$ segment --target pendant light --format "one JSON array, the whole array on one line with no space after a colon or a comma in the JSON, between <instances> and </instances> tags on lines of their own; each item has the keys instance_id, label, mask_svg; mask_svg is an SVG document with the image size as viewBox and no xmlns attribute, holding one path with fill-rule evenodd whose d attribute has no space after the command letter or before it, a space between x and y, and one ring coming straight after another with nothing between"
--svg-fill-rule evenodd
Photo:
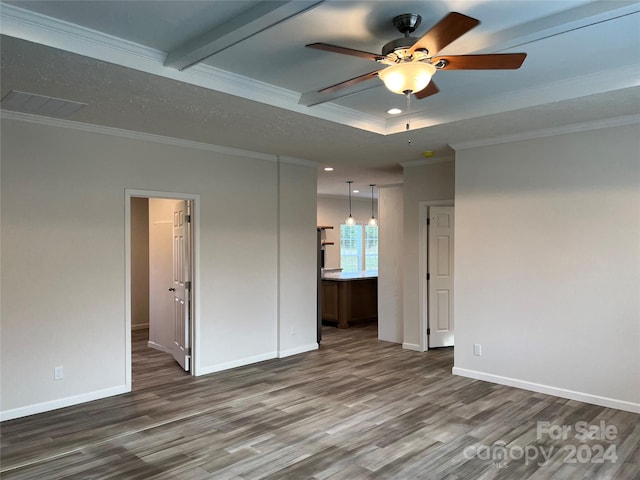
<instances>
[{"instance_id":1,"label":"pendant light","mask_svg":"<svg viewBox=\"0 0 640 480\"><path fill-rule=\"evenodd\" d=\"M354 181L347 181L348 186L349 204L349 215L345 221L346 225L352 226L355 225L355 221L353 217L352 216L352 212L351 191L351 185Z\"/></svg>"},{"instance_id":2,"label":"pendant light","mask_svg":"<svg viewBox=\"0 0 640 480\"><path fill-rule=\"evenodd\" d=\"M374 215L374 190L375 184L370 184L371 190L371 207L372 215L368 222L368 225L373 227L377 225L377 221Z\"/></svg>"}]
</instances>

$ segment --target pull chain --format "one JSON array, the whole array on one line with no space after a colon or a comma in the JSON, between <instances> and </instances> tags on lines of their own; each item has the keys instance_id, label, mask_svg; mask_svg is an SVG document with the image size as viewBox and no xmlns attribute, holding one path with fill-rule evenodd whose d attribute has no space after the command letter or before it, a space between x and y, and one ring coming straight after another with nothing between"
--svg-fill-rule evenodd
<instances>
[{"instance_id":1,"label":"pull chain","mask_svg":"<svg viewBox=\"0 0 640 480\"><path fill-rule=\"evenodd\" d=\"M405 92L407 103L407 115L406 126L405 130L408 132L410 129L410 115L411 97L411 93L412 92L409 91ZM408 146L410 147L412 142L410 137L408 140Z\"/></svg>"}]
</instances>

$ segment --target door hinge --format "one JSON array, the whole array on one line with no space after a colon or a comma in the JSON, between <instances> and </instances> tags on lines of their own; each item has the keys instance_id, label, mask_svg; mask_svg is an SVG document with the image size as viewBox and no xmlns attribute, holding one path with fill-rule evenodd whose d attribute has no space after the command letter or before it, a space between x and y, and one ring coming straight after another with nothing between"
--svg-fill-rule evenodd
<instances>
[{"instance_id":1,"label":"door hinge","mask_svg":"<svg viewBox=\"0 0 640 480\"><path fill-rule=\"evenodd\" d=\"M427 328L427 335L430 335L430 328Z\"/></svg>"},{"instance_id":2,"label":"door hinge","mask_svg":"<svg viewBox=\"0 0 640 480\"><path fill-rule=\"evenodd\" d=\"M190 223L191 221L191 215L189 214L187 215L185 215L185 221L186 223Z\"/></svg>"},{"instance_id":3,"label":"door hinge","mask_svg":"<svg viewBox=\"0 0 640 480\"><path fill-rule=\"evenodd\" d=\"M189 347L184 349L185 355L190 356L191 356L191 348Z\"/></svg>"},{"instance_id":4,"label":"door hinge","mask_svg":"<svg viewBox=\"0 0 640 480\"><path fill-rule=\"evenodd\" d=\"M426 276L426 280L429 281L430 279L430 273L427 273Z\"/></svg>"},{"instance_id":5,"label":"door hinge","mask_svg":"<svg viewBox=\"0 0 640 480\"><path fill-rule=\"evenodd\" d=\"M426 224L429 225L430 225L431 221L430 223L430 217L427 217Z\"/></svg>"},{"instance_id":6,"label":"door hinge","mask_svg":"<svg viewBox=\"0 0 640 480\"><path fill-rule=\"evenodd\" d=\"M185 289L190 290L191 290L192 282L190 281L186 281L185 284Z\"/></svg>"}]
</instances>

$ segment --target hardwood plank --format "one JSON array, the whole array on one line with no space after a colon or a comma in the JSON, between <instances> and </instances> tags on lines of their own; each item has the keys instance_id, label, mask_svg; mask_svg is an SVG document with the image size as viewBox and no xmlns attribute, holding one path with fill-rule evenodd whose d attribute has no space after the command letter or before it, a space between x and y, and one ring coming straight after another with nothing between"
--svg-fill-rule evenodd
<instances>
[{"instance_id":1,"label":"hardwood plank","mask_svg":"<svg viewBox=\"0 0 640 480\"><path fill-rule=\"evenodd\" d=\"M117 479L279 479L342 480L369 479L424 479L434 480L483 479L640 479L640 416L624 412L451 375L454 351L449 348L422 353L404 350L398 345L376 340L376 325L356 325L346 330L325 326L320 350L196 378L186 375L169 355L147 348L146 331L133 332L134 392L1 424L1 475L3 479L51 479L74 478ZM573 435L561 440L537 433L538 420L558 426L578 423L614 425L618 431L615 439L577 441ZM483 448L491 453L501 444L511 451L545 448L553 450L546 464L511 458L504 464L483 457ZM567 463L567 447L615 447L616 461Z\"/></svg>"}]
</instances>

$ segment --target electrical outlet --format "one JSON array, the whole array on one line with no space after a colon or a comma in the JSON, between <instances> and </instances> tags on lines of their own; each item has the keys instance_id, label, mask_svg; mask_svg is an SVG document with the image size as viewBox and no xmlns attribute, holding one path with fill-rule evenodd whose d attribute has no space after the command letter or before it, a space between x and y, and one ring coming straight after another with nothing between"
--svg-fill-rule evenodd
<instances>
[{"instance_id":1,"label":"electrical outlet","mask_svg":"<svg viewBox=\"0 0 640 480\"><path fill-rule=\"evenodd\" d=\"M475 356L481 356L482 354L481 348L481 344L473 344L473 352Z\"/></svg>"},{"instance_id":2,"label":"electrical outlet","mask_svg":"<svg viewBox=\"0 0 640 480\"><path fill-rule=\"evenodd\" d=\"M63 379L64 375L63 368L63 366L59 366L54 368L54 379L57 380Z\"/></svg>"}]
</instances>

